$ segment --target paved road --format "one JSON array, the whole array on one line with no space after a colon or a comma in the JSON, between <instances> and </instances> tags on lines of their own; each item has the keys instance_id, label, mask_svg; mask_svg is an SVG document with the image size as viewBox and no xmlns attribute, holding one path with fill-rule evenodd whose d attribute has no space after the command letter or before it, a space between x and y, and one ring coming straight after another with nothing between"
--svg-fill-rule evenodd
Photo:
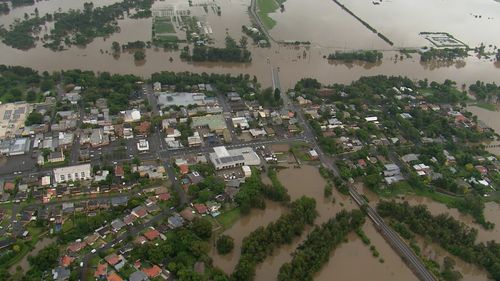
<instances>
[{"instance_id":1,"label":"paved road","mask_svg":"<svg viewBox=\"0 0 500 281\"><path fill-rule=\"evenodd\" d=\"M383 236L388 242L398 253L406 263L414 272L421 281L436 281L435 277L430 273L419 258L407 244L390 228L374 209L369 206L364 199L359 194L355 188L349 186L349 192L352 198L357 202L359 206L366 206L366 210L368 215ZM276 68L272 68L272 74L273 86L281 90L285 107L295 112L298 119L304 130L304 136L310 140L318 154L321 161L324 166L333 172L335 177L340 177L340 172L332 158L324 154L321 148L317 143L312 129L309 123L304 117L301 109L296 107L295 103L290 100L287 94L282 92L280 87L278 71Z\"/></svg>"}]
</instances>

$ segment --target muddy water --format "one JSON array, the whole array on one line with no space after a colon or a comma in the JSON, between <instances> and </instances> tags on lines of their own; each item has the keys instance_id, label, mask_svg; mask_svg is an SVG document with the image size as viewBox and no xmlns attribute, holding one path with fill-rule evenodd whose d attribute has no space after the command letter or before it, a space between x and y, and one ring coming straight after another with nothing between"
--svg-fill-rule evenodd
<instances>
[{"instance_id":1,"label":"muddy water","mask_svg":"<svg viewBox=\"0 0 500 281\"><path fill-rule=\"evenodd\" d=\"M492 111L475 106L469 106L468 105L467 110L471 112L475 115L477 115L478 119L482 121L488 126L492 128L496 133L500 132L500 122L498 122L498 121L500 117L500 112L498 111ZM500 147L493 147L491 148L487 148L488 151L497 155L497 156L500 155ZM496 145L500 145L500 141L494 141L489 144Z\"/></svg>"},{"instance_id":2,"label":"muddy water","mask_svg":"<svg viewBox=\"0 0 500 281\"><path fill-rule=\"evenodd\" d=\"M271 34L276 40L309 41L324 46L334 47L340 49L389 49L390 46L361 24L353 17L339 7L330 0L311 0L307 1L297 0L288 0L285 4L285 10L282 12L279 10L270 15L278 24L271 30ZM347 27L349 27L349 32L345 32Z\"/></svg>"},{"instance_id":3,"label":"muddy water","mask_svg":"<svg viewBox=\"0 0 500 281\"><path fill-rule=\"evenodd\" d=\"M354 277L360 274L366 278L370 276L375 276L383 278L379 280L397 280L391 276L397 276L402 280L414 280L414 276L371 225L371 222L367 222L364 228L368 236L379 250L385 260L383 264L371 256L369 250L355 235L350 237L350 243L343 245L336 251L332 252L332 260L322 268L315 280L331 280L332 276L339 276L339 280L358 280ZM305 195L316 199L319 217L315 223L322 223L332 217L343 208L349 210L357 207L349 197L339 194L335 189L333 195L337 201L333 204L331 199L327 201L323 196L325 181L320 175L318 169L312 166L303 166L299 168L292 168L281 170L278 174L278 178L287 189L293 200ZM239 250L243 238L259 226L265 226L268 222L276 220L284 210L279 206L275 209L269 209L275 205L270 204L265 211L255 211L249 216L241 219L247 221L244 225L239 221L224 233L232 236L235 240L235 249L232 254L225 257L219 257L213 249L212 255L215 265L229 273L233 270L239 256ZM275 280L282 264L291 260L291 254L306 237L311 228L308 228L302 236L295 239L291 244L282 246L256 268L256 275L255 280ZM356 268L357 264L368 264L366 273L360 273ZM269 182L268 178L264 177L264 181Z\"/></svg>"},{"instance_id":4,"label":"muddy water","mask_svg":"<svg viewBox=\"0 0 500 281\"><path fill-rule=\"evenodd\" d=\"M265 226L271 222L276 220L287 210L279 204L270 201L266 201L266 210L253 209L250 214L243 216L230 228L223 233L230 236L234 239L234 250L229 254L222 256L217 254L215 247L213 247L211 254L214 265L218 267L227 273L231 273L236 265L240 257L240 251L242 244L243 238L256 229L261 226Z\"/></svg>"},{"instance_id":5,"label":"muddy water","mask_svg":"<svg viewBox=\"0 0 500 281\"><path fill-rule=\"evenodd\" d=\"M411 205L426 205L428 209L433 215L437 215L445 213L449 214L452 217L461 222L478 230L477 241L480 242L484 242L493 240L500 241L500 205L494 202L489 202L485 204L484 214L486 220L494 223L496 227L492 230L486 230L480 225L474 222L474 220L472 216L460 213L456 208L449 208L444 204L437 202L425 197L406 195L402 198L398 198L397 201L406 201ZM379 197L361 184L356 184L356 188L370 200L369 204L374 208L379 200Z\"/></svg>"},{"instance_id":6,"label":"muddy water","mask_svg":"<svg viewBox=\"0 0 500 281\"><path fill-rule=\"evenodd\" d=\"M451 257L455 262L455 270L458 270L463 276L463 280L472 281L484 281L489 280L487 271L475 265L467 263L463 261L459 258L450 254L440 246L434 243L428 243L423 240L420 236L416 238L418 244L422 251L422 255L430 259L437 260L441 265L446 256Z\"/></svg>"},{"instance_id":7,"label":"muddy water","mask_svg":"<svg viewBox=\"0 0 500 281\"><path fill-rule=\"evenodd\" d=\"M315 281L338 281L361 280L373 280L396 281L404 280L413 281L419 280L404 263L402 260L376 230L371 222L367 221L363 227L364 231L380 254L380 258L384 258L384 263L380 263L378 259L373 257L368 246L364 245L357 235L352 232L348 237L349 243L344 243L332 253L329 261L324 267L322 271L315 277Z\"/></svg>"},{"instance_id":8,"label":"muddy water","mask_svg":"<svg viewBox=\"0 0 500 281\"><path fill-rule=\"evenodd\" d=\"M11 274L15 274L17 266L20 266L22 268L22 272L26 272L30 267L28 260L28 256L32 256L37 255L39 251L43 249L52 243L56 241L56 238L51 238L45 237L38 241L39 242L35 245L34 249L21 259L18 263L13 265L9 270Z\"/></svg>"},{"instance_id":9,"label":"muddy water","mask_svg":"<svg viewBox=\"0 0 500 281\"><path fill-rule=\"evenodd\" d=\"M388 75L403 75L415 79L427 78L431 80L442 81L449 78L467 84L480 80L500 82L499 65L495 66L492 62L471 57L459 63L444 65L435 63L421 64L418 57L394 61L395 52L385 52L383 62L378 64L355 63L351 64L330 63L323 58L335 49L322 47L316 44L308 48L283 47L275 44L269 49L249 47L253 55L253 61L247 64L227 63L188 63L180 61L178 52L152 48L147 50L146 61L135 64L132 54L124 53L116 60L109 52L112 40L124 43L137 40L151 40L151 19L134 20L126 18L118 21L122 31L106 39L98 38L84 48L74 47L62 52L53 52L40 46L28 51L17 50L0 43L0 64L28 66L40 70L80 69L118 73L131 73L146 77L151 73L164 70L238 74L245 73L256 76L263 85L271 85L270 66L279 67L281 84L285 88L293 87L296 81L304 77L314 77L324 83L348 83L362 76L383 74ZM242 36L241 25L250 25L250 19L247 12L248 0L222 0L217 2L222 7L222 17L217 16L210 9L207 15L200 6L192 8L194 13L202 20L206 20L213 30L213 35L216 45L221 46L227 33L237 40ZM21 17L26 12L32 12L35 6L43 13L50 10L77 8L82 7L84 0L74 1L53 0L40 2L33 6L16 9L8 15L0 17L0 23L7 25L17 17ZM326 38L341 38L340 34L365 33L357 28L360 24L348 20L344 26L349 32L336 33L328 32ZM366 42L365 48L376 47L371 35L360 35L360 46ZM352 40L340 39L338 47L354 48L348 44L359 44ZM155 8L171 4L177 5L177 0L155 2ZM303 9L307 17L319 21L318 16L307 11L318 8ZM297 0L291 0L290 5L304 5ZM110 4L113 0L99 1L99 5ZM171 56L174 62L168 62ZM327 2L319 2L322 6ZM313 34L317 31L307 31ZM270 64L266 63L269 57Z\"/></svg>"},{"instance_id":10,"label":"muddy water","mask_svg":"<svg viewBox=\"0 0 500 281\"><path fill-rule=\"evenodd\" d=\"M478 46L482 41L487 45L491 44L500 46L500 37L491 35L492 27L500 25L500 3L490 0L479 0L475 1L461 0L443 0L439 1L427 0L388 0L381 1L380 5L373 5L372 1L362 0L339 0L353 12L389 38L398 46L408 46L419 47L426 43L418 34L422 32L447 32L472 47Z\"/></svg>"}]
</instances>

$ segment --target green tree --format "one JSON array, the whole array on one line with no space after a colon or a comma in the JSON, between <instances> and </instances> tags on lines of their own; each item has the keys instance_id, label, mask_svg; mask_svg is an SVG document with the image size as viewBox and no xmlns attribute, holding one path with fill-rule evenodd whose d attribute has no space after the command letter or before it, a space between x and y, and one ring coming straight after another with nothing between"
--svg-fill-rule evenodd
<instances>
[{"instance_id":1,"label":"green tree","mask_svg":"<svg viewBox=\"0 0 500 281\"><path fill-rule=\"evenodd\" d=\"M134 60L136 61L140 61L145 59L146 57L145 51L143 50L138 50L134 52Z\"/></svg>"},{"instance_id":2,"label":"green tree","mask_svg":"<svg viewBox=\"0 0 500 281\"><path fill-rule=\"evenodd\" d=\"M231 252L234 246L234 239L231 237L227 235L220 235L216 242L216 247L219 254L223 255L227 254Z\"/></svg>"},{"instance_id":3,"label":"green tree","mask_svg":"<svg viewBox=\"0 0 500 281\"><path fill-rule=\"evenodd\" d=\"M26 126L30 126L34 124L42 124L43 122L43 115L38 112L34 111L32 111L28 116L26 120L25 119L25 124Z\"/></svg>"},{"instance_id":4,"label":"green tree","mask_svg":"<svg viewBox=\"0 0 500 281\"><path fill-rule=\"evenodd\" d=\"M206 240L210 239L210 238L212 234L212 223L208 220L204 218L196 218L193 222L191 226L191 230L199 237L202 239Z\"/></svg>"}]
</instances>

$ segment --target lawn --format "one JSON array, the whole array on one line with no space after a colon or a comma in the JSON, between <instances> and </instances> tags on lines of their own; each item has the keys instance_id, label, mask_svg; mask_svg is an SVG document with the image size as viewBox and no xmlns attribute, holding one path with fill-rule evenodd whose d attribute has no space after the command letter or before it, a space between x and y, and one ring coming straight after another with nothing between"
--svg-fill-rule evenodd
<instances>
[{"instance_id":1,"label":"lawn","mask_svg":"<svg viewBox=\"0 0 500 281\"><path fill-rule=\"evenodd\" d=\"M153 25L156 34L175 33L176 33L174 26L169 20L159 19L155 19L154 26Z\"/></svg>"},{"instance_id":2,"label":"lawn","mask_svg":"<svg viewBox=\"0 0 500 281\"><path fill-rule=\"evenodd\" d=\"M164 42L175 42L179 41L177 36L173 35L156 35L156 40L158 40Z\"/></svg>"},{"instance_id":3,"label":"lawn","mask_svg":"<svg viewBox=\"0 0 500 281\"><path fill-rule=\"evenodd\" d=\"M257 0L258 14L259 17L262 22L266 27L269 30L273 28L276 24L276 21L270 17L269 16L268 14L273 12L277 10L279 7L278 3L274 0Z\"/></svg>"},{"instance_id":4,"label":"lawn","mask_svg":"<svg viewBox=\"0 0 500 281\"><path fill-rule=\"evenodd\" d=\"M486 102L478 102L470 105L476 106L490 111L496 111L496 106L493 104Z\"/></svg>"},{"instance_id":5,"label":"lawn","mask_svg":"<svg viewBox=\"0 0 500 281\"><path fill-rule=\"evenodd\" d=\"M222 225L224 229L228 229L230 227L239 219L241 215L240 210L239 208L236 208L229 211L225 212L218 216L217 216L216 220Z\"/></svg>"}]
</instances>

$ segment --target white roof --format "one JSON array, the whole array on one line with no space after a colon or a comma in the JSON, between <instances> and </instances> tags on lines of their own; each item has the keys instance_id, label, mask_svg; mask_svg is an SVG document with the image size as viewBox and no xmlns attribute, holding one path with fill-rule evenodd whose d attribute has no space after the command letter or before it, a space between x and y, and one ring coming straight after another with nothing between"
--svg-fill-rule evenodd
<instances>
[{"instance_id":1,"label":"white roof","mask_svg":"<svg viewBox=\"0 0 500 281\"><path fill-rule=\"evenodd\" d=\"M215 147L213 148L218 158L227 157L231 156L230 155L226 148L227 147L221 146L217 147Z\"/></svg>"}]
</instances>

